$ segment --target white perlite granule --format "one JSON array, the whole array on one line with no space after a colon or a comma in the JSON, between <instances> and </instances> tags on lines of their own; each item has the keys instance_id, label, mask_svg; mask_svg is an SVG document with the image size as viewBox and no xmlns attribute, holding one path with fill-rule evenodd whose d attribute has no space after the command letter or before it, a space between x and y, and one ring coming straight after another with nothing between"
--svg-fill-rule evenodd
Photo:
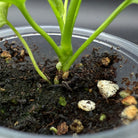
<instances>
[{"instance_id":1,"label":"white perlite granule","mask_svg":"<svg viewBox=\"0 0 138 138\"><path fill-rule=\"evenodd\" d=\"M108 80L100 80L99 82L98 80L97 86L99 90L99 91L103 97L107 99L108 98L116 94L117 90L119 90L119 86L113 82Z\"/></svg>"},{"instance_id":2,"label":"white perlite granule","mask_svg":"<svg viewBox=\"0 0 138 138\"><path fill-rule=\"evenodd\" d=\"M85 111L91 111L95 109L95 103L93 101L89 100L82 100L78 102L78 108L79 108Z\"/></svg>"}]
</instances>

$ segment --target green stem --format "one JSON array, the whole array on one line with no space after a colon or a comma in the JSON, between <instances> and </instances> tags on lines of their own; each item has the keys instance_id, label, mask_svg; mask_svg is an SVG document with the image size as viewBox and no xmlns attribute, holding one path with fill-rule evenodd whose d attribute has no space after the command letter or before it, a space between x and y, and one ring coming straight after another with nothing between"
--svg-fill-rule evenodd
<instances>
[{"instance_id":1,"label":"green stem","mask_svg":"<svg viewBox=\"0 0 138 138\"><path fill-rule=\"evenodd\" d=\"M48 80L48 79L42 72L39 68L36 62L30 49L28 45L24 39L20 34L11 23L7 20L7 24L13 31L18 37L26 49L33 64L35 69L41 77L45 80L50 84L52 83Z\"/></svg>"},{"instance_id":2,"label":"green stem","mask_svg":"<svg viewBox=\"0 0 138 138\"><path fill-rule=\"evenodd\" d=\"M64 13L63 20L64 24L65 24L67 12L68 0L65 0L64 5Z\"/></svg>"},{"instance_id":3,"label":"green stem","mask_svg":"<svg viewBox=\"0 0 138 138\"><path fill-rule=\"evenodd\" d=\"M68 70L70 67L74 62L77 58L86 48L99 34L110 24L119 13L127 7L127 6L131 3L127 0L123 2L115 9L115 10L104 22L90 37L86 40L76 52L69 61L65 66L64 64L63 71L64 71Z\"/></svg>"},{"instance_id":4,"label":"green stem","mask_svg":"<svg viewBox=\"0 0 138 138\"><path fill-rule=\"evenodd\" d=\"M38 32L45 38L52 47L59 58L61 56L59 48L52 38L36 23L30 15L26 8L25 4L21 4L23 5L18 6L19 9L22 13L30 25Z\"/></svg>"},{"instance_id":5,"label":"green stem","mask_svg":"<svg viewBox=\"0 0 138 138\"><path fill-rule=\"evenodd\" d=\"M72 34L74 25L73 24L74 18L76 11L76 10L79 0L71 0L70 3L68 11L66 18L66 20L63 31L61 38L61 50L62 48L64 53L68 52L68 53L72 51L72 47L71 42Z\"/></svg>"},{"instance_id":6,"label":"green stem","mask_svg":"<svg viewBox=\"0 0 138 138\"><path fill-rule=\"evenodd\" d=\"M59 59L63 66L64 66L65 63L66 65L72 56L73 54L72 44L71 42L73 29L75 22L78 12L81 1L80 3L81 0L71 0L69 6L68 12L65 20L65 23L62 35L61 36L61 48L60 46L61 50L60 48L62 56L63 57L59 58Z\"/></svg>"},{"instance_id":7,"label":"green stem","mask_svg":"<svg viewBox=\"0 0 138 138\"><path fill-rule=\"evenodd\" d=\"M77 5L74 17L73 22L73 28L74 26L74 25L76 21L76 19L78 15L81 4L81 1L83 0L79 0L78 5Z\"/></svg>"}]
</instances>

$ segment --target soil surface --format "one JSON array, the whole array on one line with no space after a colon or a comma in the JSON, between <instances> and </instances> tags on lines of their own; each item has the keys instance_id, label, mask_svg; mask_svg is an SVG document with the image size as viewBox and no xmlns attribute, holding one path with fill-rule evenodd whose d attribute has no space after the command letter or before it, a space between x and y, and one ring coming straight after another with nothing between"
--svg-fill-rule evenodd
<instances>
[{"instance_id":1,"label":"soil surface","mask_svg":"<svg viewBox=\"0 0 138 138\"><path fill-rule=\"evenodd\" d=\"M70 135L74 133L70 126L76 118L81 122L84 128L79 134L94 133L101 131L110 129L114 129L122 125L120 114L124 107L121 102L121 98L118 93L112 97L108 99L104 99L99 92L97 85L98 80L109 80L114 82L114 78L116 77L116 69L113 64L116 63L120 60L116 54L112 55L108 54L109 53L98 54L97 50L93 48L92 54L82 57L81 63L74 65L69 71L69 76L63 79L61 74L57 72L55 66L57 62L55 59L54 61L47 59L44 65L40 65L41 70L48 75L52 82L58 73L59 82L61 83L54 85L55 84L50 85L41 78L36 72L34 68L30 62L25 59L28 55L25 50L14 43L8 44L10 43L6 42L5 43L6 52L10 55L7 57L0 57L0 125L17 130L41 134L55 135L54 131L50 131L50 127L54 127L58 129L58 135ZM96 106L95 110L88 112L82 110L78 108L77 103L81 100L91 100L95 102ZM102 59L107 57L111 60L108 65L103 64ZM66 105L64 106L60 104L59 100L61 97L65 99ZM103 113L106 117L102 120L100 118ZM0 49L0 54L2 54L4 50ZM74 126L78 124L73 124Z\"/></svg>"}]
</instances>

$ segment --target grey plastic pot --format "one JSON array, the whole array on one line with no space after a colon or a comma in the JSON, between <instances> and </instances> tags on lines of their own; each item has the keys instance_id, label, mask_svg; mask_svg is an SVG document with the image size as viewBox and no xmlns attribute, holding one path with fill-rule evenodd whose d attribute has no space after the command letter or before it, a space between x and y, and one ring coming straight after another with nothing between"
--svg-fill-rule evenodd
<instances>
[{"instance_id":1,"label":"grey plastic pot","mask_svg":"<svg viewBox=\"0 0 138 138\"><path fill-rule=\"evenodd\" d=\"M99 48L99 52L104 52L106 51L116 53L121 57L122 57L122 61L120 61L120 67L118 67L117 72L117 76L115 79L121 88L122 87L128 87L121 83L123 77L129 77L129 78L132 82L137 80L136 76L131 74L131 73L136 74L138 71L138 45L135 44L123 39L119 38L115 36L104 33L101 33L88 48L84 51L80 57L83 55L91 53L93 47L95 47ZM17 27L18 31L22 34L32 49L35 45L39 46L40 55L37 51L33 53L36 59L43 63L43 59L44 57L49 58L56 58L56 56L54 52L50 46L48 46L48 43L37 33L31 27L27 26L28 27ZM80 135L79 137L82 138L124 138L122 137L129 138L137 138L138 136L138 121L134 121L134 122L130 124L127 126L123 126L113 130L104 131L99 133L93 134ZM60 136L58 136L40 135L36 134L26 133L17 131L2 127L0 127L0 138L56 138ZM73 44L74 51L94 32L93 30L89 30L85 29L75 28L74 30L72 42ZM3 39L0 43L0 47L4 47L2 45L5 40L11 41L15 41L16 40L19 44L20 42L18 39L10 29L2 29L4 30L0 30L0 38L4 38ZM56 41L58 45L60 42L60 32L58 27L54 26L41 26L48 34L52 36L55 41ZM73 136L61 136L62 137L66 138L70 138ZM133 85L128 86L133 88Z\"/></svg>"}]
</instances>

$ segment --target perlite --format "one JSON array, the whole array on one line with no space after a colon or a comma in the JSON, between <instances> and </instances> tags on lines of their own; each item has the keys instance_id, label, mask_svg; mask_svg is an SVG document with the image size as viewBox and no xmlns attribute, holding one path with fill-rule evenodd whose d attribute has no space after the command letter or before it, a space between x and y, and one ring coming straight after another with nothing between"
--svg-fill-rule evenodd
<instances>
[{"instance_id":1,"label":"perlite","mask_svg":"<svg viewBox=\"0 0 138 138\"><path fill-rule=\"evenodd\" d=\"M119 90L119 86L113 82L108 80L100 80L99 82L98 80L97 86L99 90L99 91L103 97L107 99L108 98L116 94L117 90Z\"/></svg>"},{"instance_id":2,"label":"perlite","mask_svg":"<svg viewBox=\"0 0 138 138\"><path fill-rule=\"evenodd\" d=\"M95 103L93 101L89 100L82 100L78 102L78 108L79 108L85 111L91 111L95 109Z\"/></svg>"}]
</instances>

